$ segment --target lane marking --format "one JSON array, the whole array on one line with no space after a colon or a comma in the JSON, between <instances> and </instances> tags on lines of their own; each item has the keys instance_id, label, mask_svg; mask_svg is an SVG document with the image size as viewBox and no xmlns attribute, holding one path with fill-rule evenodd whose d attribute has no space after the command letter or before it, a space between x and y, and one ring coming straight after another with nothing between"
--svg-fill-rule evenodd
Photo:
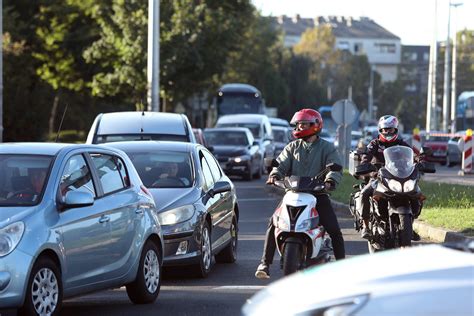
<instances>
[{"instance_id":1,"label":"lane marking","mask_svg":"<svg viewBox=\"0 0 474 316\"><path fill-rule=\"evenodd\" d=\"M265 288L267 286L261 285L242 285L240 286L221 286L213 288L212 290L252 290L260 290Z\"/></svg>"}]
</instances>

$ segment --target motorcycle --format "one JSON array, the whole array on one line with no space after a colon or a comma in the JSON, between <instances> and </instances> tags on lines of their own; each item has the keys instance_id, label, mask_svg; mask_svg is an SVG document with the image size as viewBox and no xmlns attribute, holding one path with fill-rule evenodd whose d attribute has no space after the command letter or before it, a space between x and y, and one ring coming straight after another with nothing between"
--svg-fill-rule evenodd
<instances>
[{"instance_id":1,"label":"motorcycle","mask_svg":"<svg viewBox=\"0 0 474 316\"><path fill-rule=\"evenodd\" d=\"M330 261L332 248L330 239L326 233L324 228L319 222L319 215L317 210L318 204L318 200L317 195L324 194L328 194L325 189L324 178L331 171L340 171L342 166L335 164L329 164L316 177L302 177L294 176L286 177L282 180L276 180L273 185L286 191L285 195L273 214L273 221L275 228L275 238L278 251L281 257L280 267L283 271L284 275L288 275L306 267ZM273 159L272 167L277 167L277 162Z\"/></svg>"},{"instance_id":2,"label":"motorcycle","mask_svg":"<svg viewBox=\"0 0 474 316\"><path fill-rule=\"evenodd\" d=\"M413 233L412 221L421 212L422 203L425 198L417 184L422 173L435 173L434 164L425 162L414 162L414 153L411 148L404 146L393 146L384 150L385 165L377 169L373 164L365 164L356 166L351 173L357 178L377 171L377 179L374 183L374 192L370 199L370 211L369 226L372 236L368 243L369 252L373 253L382 250L410 246ZM354 227L358 232L363 228L362 212L362 196L361 191L367 182L354 185L355 190L351 195L349 207L354 219ZM419 203L417 208L413 208L413 203ZM419 209L415 215L413 209Z\"/></svg>"}]
</instances>

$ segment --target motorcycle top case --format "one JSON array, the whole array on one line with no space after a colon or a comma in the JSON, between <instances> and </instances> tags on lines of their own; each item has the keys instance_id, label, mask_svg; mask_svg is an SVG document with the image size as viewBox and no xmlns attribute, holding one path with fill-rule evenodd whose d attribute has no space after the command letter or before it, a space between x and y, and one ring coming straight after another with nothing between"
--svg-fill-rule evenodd
<instances>
[{"instance_id":1,"label":"motorcycle top case","mask_svg":"<svg viewBox=\"0 0 474 316\"><path fill-rule=\"evenodd\" d=\"M356 151L351 151L349 154L349 168L348 166L349 172L352 176L357 177L355 173L356 167L360 165L362 154Z\"/></svg>"}]
</instances>

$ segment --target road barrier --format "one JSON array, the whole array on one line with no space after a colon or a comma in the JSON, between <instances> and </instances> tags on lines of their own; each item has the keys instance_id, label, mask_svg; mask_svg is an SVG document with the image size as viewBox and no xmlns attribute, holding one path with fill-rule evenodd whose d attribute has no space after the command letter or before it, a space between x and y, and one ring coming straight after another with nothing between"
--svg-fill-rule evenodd
<instances>
[{"instance_id":1,"label":"road barrier","mask_svg":"<svg viewBox=\"0 0 474 316\"><path fill-rule=\"evenodd\" d=\"M474 148L474 139L472 136L472 131L473 130L469 129L466 132L466 136L463 137L462 156L462 161L461 170L458 175L462 175L469 174L473 173L473 157L472 159Z\"/></svg>"}]
</instances>

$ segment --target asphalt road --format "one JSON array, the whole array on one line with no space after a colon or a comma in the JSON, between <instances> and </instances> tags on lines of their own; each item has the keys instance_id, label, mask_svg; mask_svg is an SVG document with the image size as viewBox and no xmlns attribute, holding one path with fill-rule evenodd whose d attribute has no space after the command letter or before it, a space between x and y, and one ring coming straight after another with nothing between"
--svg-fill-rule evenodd
<instances>
[{"instance_id":1,"label":"asphalt road","mask_svg":"<svg viewBox=\"0 0 474 316\"><path fill-rule=\"evenodd\" d=\"M434 182L443 183L456 184L463 185L474 186L474 173L472 174L458 175L458 173L462 168L458 165L452 167L442 166L436 163L436 173L432 174L426 174L423 176L423 180Z\"/></svg>"},{"instance_id":2,"label":"asphalt road","mask_svg":"<svg viewBox=\"0 0 474 316\"><path fill-rule=\"evenodd\" d=\"M238 261L233 264L214 264L208 279L198 279L186 276L186 271L180 270L165 271L160 294L156 302L150 305L133 305L129 301L124 288L100 292L64 301L63 315L101 315L194 315L240 315L240 310L245 301L260 289L282 277L282 273L279 269L278 253L275 258L275 264L271 266L271 279L263 281L255 278L254 273L262 253L266 224L280 198L265 186L263 179L250 182L235 180L241 212L239 227ZM338 218L344 234L347 257L367 253L367 245L353 228L351 218L346 214L338 213Z\"/></svg>"}]
</instances>

